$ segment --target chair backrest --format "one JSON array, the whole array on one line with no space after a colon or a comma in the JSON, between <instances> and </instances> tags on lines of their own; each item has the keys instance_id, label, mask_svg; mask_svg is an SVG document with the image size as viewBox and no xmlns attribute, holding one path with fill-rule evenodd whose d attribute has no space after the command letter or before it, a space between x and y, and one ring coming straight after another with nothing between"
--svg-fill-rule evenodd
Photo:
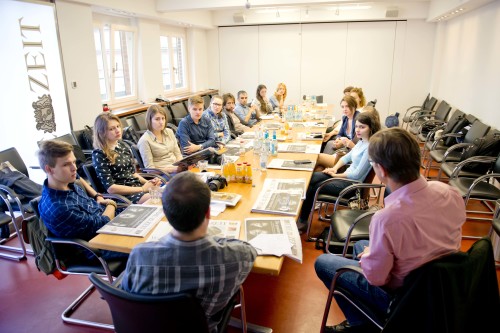
<instances>
[{"instance_id":1,"label":"chair backrest","mask_svg":"<svg viewBox=\"0 0 500 333\"><path fill-rule=\"evenodd\" d=\"M432 97L425 103L424 108L424 110L433 110L435 106L437 103L437 99L433 97Z\"/></svg>"},{"instance_id":2,"label":"chair backrest","mask_svg":"<svg viewBox=\"0 0 500 333\"><path fill-rule=\"evenodd\" d=\"M134 114L134 116L133 116L137 124L140 131L146 131L147 129L146 119L145 114L144 112L140 112L142 113Z\"/></svg>"},{"instance_id":3,"label":"chair backrest","mask_svg":"<svg viewBox=\"0 0 500 333\"><path fill-rule=\"evenodd\" d=\"M29 177L28 169L27 168L19 153L15 147L13 147L2 151L0 151L0 163L8 161L15 168L20 172L24 174L28 177Z\"/></svg>"},{"instance_id":4,"label":"chair backrest","mask_svg":"<svg viewBox=\"0 0 500 333\"><path fill-rule=\"evenodd\" d=\"M129 144L132 154L137 162L139 167L141 170L145 168L145 166L142 157L138 148L136 144Z\"/></svg>"},{"instance_id":5,"label":"chair backrest","mask_svg":"<svg viewBox=\"0 0 500 333\"><path fill-rule=\"evenodd\" d=\"M93 131L92 127L88 126L85 126L85 128L81 130L72 131L73 136L78 145L84 150L92 150L93 148Z\"/></svg>"},{"instance_id":6,"label":"chair backrest","mask_svg":"<svg viewBox=\"0 0 500 333\"><path fill-rule=\"evenodd\" d=\"M488 326L493 322L500 312L500 300L493 253L491 242L487 237L476 241L466 253L460 252L451 254L434 260L413 271L405 280L404 285L391 305L390 315L384 328L384 332L420 332L424 331L433 332L477 332L488 331ZM420 309L419 315L415 316L415 309Z\"/></svg>"},{"instance_id":7,"label":"chair backrest","mask_svg":"<svg viewBox=\"0 0 500 333\"><path fill-rule=\"evenodd\" d=\"M465 113L457 109L452 115L448 121L444 129L442 134L454 133L458 133L466 126L470 124L468 117ZM452 137L449 137L444 140L444 144L447 146L451 146L452 144L456 143L456 138Z\"/></svg>"},{"instance_id":8,"label":"chair backrest","mask_svg":"<svg viewBox=\"0 0 500 333\"><path fill-rule=\"evenodd\" d=\"M187 293L182 293L166 295L147 295L130 293L114 286L105 281L93 272L89 277L90 280L108 304L111 311L114 326L116 333L156 332L160 329L173 333L188 332L195 332L199 333L208 332L208 326L205 314L199 302L191 295Z\"/></svg>"},{"instance_id":9,"label":"chair backrest","mask_svg":"<svg viewBox=\"0 0 500 333\"><path fill-rule=\"evenodd\" d=\"M211 100L211 96L209 95L203 95L204 105L204 107L205 109L209 107L210 105Z\"/></svg>"},{"instance_id":10,"label":"chair backrest","mask_svg":"<svg viewBox=\"0 0 500 333\"><path fill-rule=\"evenodd\" d=\"M445 100L442 100L436 110L435 117L436 120L445 121L448 117L451 107Z\"/></svg>"},{"instance_id":11,"label":"chair backrest","mask_svg":"<svg viewBox=\"0 0 500 333\"><path fill-rule=\"evenodd\" d=\"M373 100L368 102L367 105L368 106L370 106L375 107L377 102L377 99L375 99Z\"/></svg>"},{"instance_id":12,"label":"chair backrest","mask_svg":"<svg viewBox=\"0 0 500 333\"><path fill-rule=\"evenodd\" d=\"M188 115L188 111L185 106L183 102L178 102L170 105L169 107L173 116L176 125L178 126L180 121L186 116Z\"/></svg>"},{"instance_id":13,"label":"chair backrest","mask_svg":"<svg viewBox=\"0 0 500 333\"><path fill-rule=\"evenodd\" d=\"M92 163L85 163L82 167L87 178L90 183L90 184L97 192L102 193L107 193L106 189L105 189L100 180L94 167Z\"/></svg>"},{"instance_id":14,"label":"chair backrest","mask_svg":"<svg viewBox=\"0 0 500 333\"><path fill-rule=\"evenodd\" d=\"M137 144L140 138L140 136L136 131L133 126L128 126L123 129L123 135L122 133L123 140L126 140L131 142Z\"/></svg>"},{"instance_id":15,"label":"chair backrest","mask_svg":"<svg viewBox=\"0 0 500 333\"><path fill-rule=\"evenodd\" d=\"M464 143L473 143L473 141L477 138L478 138L482 137L486 135L490 129L490 126L485 124L479 120L475 120L472 124L469 129L464 138Z\"/></svg>"}]
</instances>

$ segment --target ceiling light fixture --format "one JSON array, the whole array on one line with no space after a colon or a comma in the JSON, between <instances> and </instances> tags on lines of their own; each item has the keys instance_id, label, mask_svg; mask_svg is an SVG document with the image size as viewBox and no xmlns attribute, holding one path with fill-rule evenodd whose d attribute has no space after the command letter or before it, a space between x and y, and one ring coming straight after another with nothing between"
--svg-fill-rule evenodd
<instances>
[{"instance_id":1,"label":"ceiling light fixture","mask_svg":"<svg viewBox=\"0 0 500 333\"><path fill-rule=\"evenodd\" d=\"M245 5L246 9L250 9L251 8L251 4L250 4L249 0L247 0Z\"/></svg>"},{"instance_id":2,"label":"ceiling light fixture","mask_svg":"<svg viewBox=\"0 0 500 333\"><path fill-rule=\"evenodd\" d=\"M310 9L306 8L305 17L308 18L309 16L309 10Z\"/></svg>"},{"instance_id":3,"label":"ceiling light fixture","mask_svg":"<svg viewBox=\"0 0 500 333\"><path fill-rule=\"evenodd\" d=\"M280 18L280 14L278 8L276 10L276 17L279 18Z\"/></svg>"}]
</instances>

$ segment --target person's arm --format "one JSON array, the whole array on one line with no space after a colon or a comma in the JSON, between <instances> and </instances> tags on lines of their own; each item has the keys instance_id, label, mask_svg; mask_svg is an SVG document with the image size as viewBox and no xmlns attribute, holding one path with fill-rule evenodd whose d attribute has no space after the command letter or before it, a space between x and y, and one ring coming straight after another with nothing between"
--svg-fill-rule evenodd
<instances>
[{"instance_id":1,"label":"person's arm","mask_svg":"<svg viewBox=\"0 0 500 333\"><path fill-rule=\"evenodd\" d=\"M188 122L186 119L183 119L179 124L178 128L176 132L176 137L178 140L180 144L180 148L183 153L183 155L188 155L195 151L187 153L185 151L186 148L192 145L190 141L190 134Z\"/></svg>"},{"instance_id":2,"label":"person's arm","mask_svg":"<svg viewBox=\"0 0 500 333\"><path fill-rule=\"evenodd\" d=\"M148 132L145 132L142 136L137 144L140 154L144 164L145 168L155 168L154 161L153 152L151 148L149 136Z\"/></svg>"},{"instance_id":3,"label":"person's arm","mask_svg":"<svg viewBox=\"0 0 500 333\"><path fill-rule=\"evenodd\" d=\"M223 113L222 117L223 125L223 143L226 143L230 141L231 139L231 132L229 128L228 120L226 114Z\"/></svg>"},{"instance_id":4,"label":"person's arm","mask_svg":"<svg viewBox=\"0 0 500 333\"><path fill-rule=\"evenodd\" d=\"M233 112L243 125L248 125L248 121L246 116L247 116L244 111L244 108L239 105L237 106L236 106ZM248 114L252 115L251 114L250 111Z\"/></svg>"},{"instance_id":5,"label":"person's arm","mask_svg":"<svg viewBox=\"0 0 500 333\"><path fill-rule=\"evenodd\" d=\"M352 158L352 162L350 167L345 171L347 178L356 180L363 181L366 176L369 172L371 168L371 165L368 158L368 148L364 147L360 155L355 157L354 154L360 154L354 150L358 147L356 147L354 149L341 159L341 160L348 157Z\"/></svg>"}]
</instances>

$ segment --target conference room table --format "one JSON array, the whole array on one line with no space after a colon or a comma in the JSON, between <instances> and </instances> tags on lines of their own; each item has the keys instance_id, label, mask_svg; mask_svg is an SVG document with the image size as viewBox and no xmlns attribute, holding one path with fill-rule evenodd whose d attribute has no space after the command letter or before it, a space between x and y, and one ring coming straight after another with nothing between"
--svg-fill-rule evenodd
<instances>
[{"instance_id":1,"label":"conference room table","mask_svg":"<svg viewBox=\"0 0 500 333\"><path fill-rule=\"evenodd\" d=\"M243 221L247 218L256 218L275 217L279 215L251 212L253 206L257 198L263 187L264 182L266 178L298 179L302 178L306 180L306 189L309 183L313 171L274 169L266 169L268 170L254 172L252 184L230 182L224 189L218 190L221 192L239 193L242 197L238 203L233 207L227 206L225 210L213 219L220 220L236 220L241 221L240 239L242 239L245 232ZM89 241L92 246L99 249L128 253L138 244L144 242L154 231L154 229L144 237L139 237L105 234L99 234ZM256 259L252 271L253 273L266 274L275 276L279 275L284 259L283 257L260 255ZM317 159L318 154L297 153L279 152L276 157L270 156L269 161L275 158L290 160L298 160L309 159L315 163ZM297 143L301 141L301 133L310 130L304 127L303 128L291 129L289 134L284 143ZM254 156L252 148L240 157L237 162L248 162L253 163ZM303 143L312 144L321 144L321 139L319 140L312 140L302 141ZM324 132L327 127L316 127L313 132ZM222 170L209 170L218 173ZM276 120L269 120L264 122L276 122ZM195 168L190 171L199 171Z\"/></svg>"}]
</instances>

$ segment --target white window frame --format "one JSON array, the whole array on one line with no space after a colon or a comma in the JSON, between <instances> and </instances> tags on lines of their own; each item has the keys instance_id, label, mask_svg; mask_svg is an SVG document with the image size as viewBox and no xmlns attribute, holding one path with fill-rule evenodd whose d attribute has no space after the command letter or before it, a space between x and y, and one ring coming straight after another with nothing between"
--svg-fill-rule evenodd
<instances>
[{"instance_id":1,"label":"white window frame","mask_svg":"<svg viewBox=\"0 0 500 333\"><path fill-rule=\"evenodd\" d=\"M162 85L165 96L172 96L181 93L189 92L190 87L189 76L188 52L187 47L187 41L186 34L178 31L174 32L167 30L162 30L160 33L160 38L166 37L168 42L169 57L170 75L171 89L166 90L165 86L162 75ZM175 80L174 67L173 68L174 60L174 54L172 44L172 37L179 38L183 39L183 52L184 76L185 86L180 88L176 88ZM161 65L163 71L163 62Z\"/></svg>"},{"instance_id":2,"label":"white window frame","mask_svg":"<svg viewBox=\"0 0 500 333\"><path fill-rule=\"evenodd\" d=\"M138 101L138 35L136 27L125 25L100 22L94 22L94 28L100 30L102 57L102 61L104 65L104 76L108 97L109 98L101 100L103 104L107 104L111 107L118 107L133 103ZM105 51L106 49L105 45L104 30L105 26L109 27L110 33L109 39L110 41L110 45L114 45L114 32L121 31L131 32L134 34L133 41L133 63L131 67L132 72L131 87L131 94L124 97L115 97L115 87L114 68L112 64L116 64L114 51L109 54L109 64L108 61L108 57Z\"/></svg>"}]
</instances>

